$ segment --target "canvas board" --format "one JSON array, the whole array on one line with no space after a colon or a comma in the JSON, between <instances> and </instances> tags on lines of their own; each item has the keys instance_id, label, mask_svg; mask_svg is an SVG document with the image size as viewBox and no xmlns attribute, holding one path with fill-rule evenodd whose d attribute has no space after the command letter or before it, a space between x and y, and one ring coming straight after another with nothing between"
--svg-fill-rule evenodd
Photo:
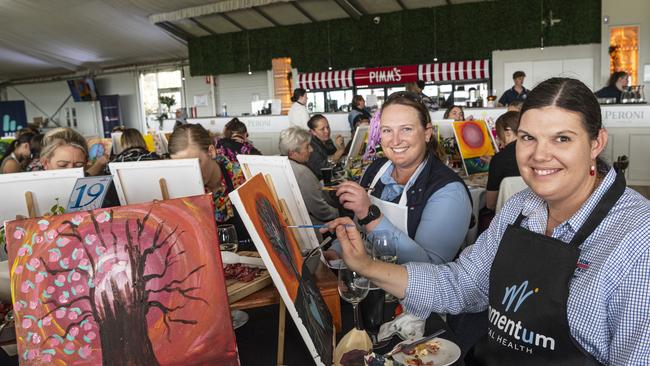
<instances>
[{"instance_id":1,"label":"canvas board","mask_svg":"<svg viewBox=\"0 0 650 366\"><path fill-rule=\"evenodd\" d=\"M121 140L122 132L113 132L112 134L111 132L112 148L113 154L117 155L123 151L122 145L121 144Z\"/></svg>"},{"instance_id":2,"label":"canvas board","mask_svg":"<svg viewBox=\"0 0 650 366\"><path fill-rule=\"evenodd\" d=\"M344 168L348 168L352 160L359 158L365 153L365 148L368 138L370 126L359 126L356 130L351 143L350 148Z\"/></svg>"},{"instance_id":3,"label":"canvas board","mask_svg":"<svg viewBox=\"0 0 650 366\"><path fill-rule=\"evenodd\" d=\"M18 353L21 365L177 365L186 364L239 366L218 242L211 195L186 198L22 220L11 221L7 225L11 279L16 325Z\"/></svg>"},{"instance_id":4,"label":"canvas board","mask_svg":"<svg viewBox=\"0 0 650 366\"><path fill-rule=\"evenodd\" d=\"M29 216L25 197L25 192L30 191L33 197L35 212L36 216L41 216L49 212L51 207L58 203L58 205L65 207L75 185L78 179L84 177L83 168L76 168L72 169L65 169L5 174L0 174L0 219L0 224L7 220L14 220L16 215Z\"/></svg>"},{"instance_id":5,"label":"canvas board","mask_svg":"<svg viewBox=\"0 0 650 366\"><path fill-rule=\"evenodd\" d=\"M295 176L287 156L270 156L248 155L239 154L238 159L247 180L259 173L268 174L272 177L275 189L279 199L284 199L287 204L290 213L296 224L311 225L312 223ZM302 229L295 232L300 246L302 250L308 250L317 247L319 243L318 239L314 231Z\"/></svg>"},{"instance_id":6,"label":"canvas board","mask_svg":"<svg viewBox=\"0 0 650 366\"><path fill-rule=\"evenodd\" d=\"M270 190L261 174L257 174L229 195L232 202L238 211L281 297L299 332L317 365L326 366L332 365L333 349L333 328L332 317L316 284L314 276L310 272L302 257L299 245L296 241L292 231L285 227L281 215Z\"/></svg>"},{"instance_id":7,"label":"canvas board","mask_svg":"<svg viewBox=\"0 0 650 366\"><path fill-rule=\"evenodd\" d=\"M134 204L163 199L159 182L161 178L165 178L170 198L178 198L199 195L205 193L203 182L198 159L179 159L177 160L167 160L109 163L109 167L121 205Z\"/></svg>"},{"instance_id":8,"label":"canvas board","mask_svg":"<svg viewBox=\"0 0 650 366\"><path fill-rule=\"evenodd\" d=\"M88 161L93 162L102 156L110 157L111 152L112 148L112 138L107 138L91 137L86 139L88 147Z\"/></svg>"},{"instance_id":9,"label":"canvas board","mask_svg":"<svg viewBox=\"0 0 650 366\"><path fill-rule=\"evenodd\" d=\"M492 140L486 122L481 120L473 120L471 121L459 121L453 122L453 127L455 136L465 171L467 175L488 172L489 168L489 163L481 159L482 156L492 156L495 154Z\"/></svg>"}]
</instances>

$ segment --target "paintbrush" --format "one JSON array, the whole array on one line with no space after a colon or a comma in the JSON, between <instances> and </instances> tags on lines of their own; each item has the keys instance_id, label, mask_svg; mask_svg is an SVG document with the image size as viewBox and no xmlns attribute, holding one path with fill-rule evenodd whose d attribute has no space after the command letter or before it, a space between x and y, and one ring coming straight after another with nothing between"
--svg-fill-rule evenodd
<instances>
[{"instance_id":1,"label":"paintbrush","mask_svg":"<svg viewBox=\"0 0 650 366\"><path fill-rule=\"evenodd\" d=\"M339 186L324 186L326 187L322 187L321 190L326 191L334 191L338 190ZM364 189L368 192L370 192L374 189L372 188L366 188Z\"/></svg>"},{"instance_id":2,"label":"paintbrush","mask_svg":"<svg viewBox=\"0 0 650 366\"><path fill-rule=\"evenodd\" d=\"M326 228L329 226L325 224L320 224L322 225L287 225L284 227L291 228L311 228L315 229ZM354 227L354 225L350 224L346 224L343 226L348 227Z\"/></svg>"}]
</instances>

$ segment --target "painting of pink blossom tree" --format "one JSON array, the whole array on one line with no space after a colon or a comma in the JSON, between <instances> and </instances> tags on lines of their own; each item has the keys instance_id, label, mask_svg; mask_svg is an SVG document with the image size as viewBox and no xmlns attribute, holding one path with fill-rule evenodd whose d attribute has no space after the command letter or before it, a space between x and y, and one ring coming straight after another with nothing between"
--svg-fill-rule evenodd
<instances>
[{"instance_id":1,"label":"painting of pink blossom tree","mask_svg":"<svg viewBox=\"0 0 650 366\"><path fill-rule=\"evenodd\" d=\"M7 227L12 293L15 312L17 340L21 365L43 365L101 364L106 365L239 365L216 233L213 203L210 196L193 197L10 222Z\"/></svg>"}]
</instances>

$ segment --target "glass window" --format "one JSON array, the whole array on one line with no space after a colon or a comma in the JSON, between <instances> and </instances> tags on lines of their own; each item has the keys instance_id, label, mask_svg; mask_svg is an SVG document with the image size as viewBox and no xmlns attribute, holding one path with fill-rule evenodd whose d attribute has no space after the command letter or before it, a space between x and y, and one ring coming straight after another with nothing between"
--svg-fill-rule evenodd
<instances>
[{"instance_id":1,"label":"glass window","mask_svg":"<svg viewBox=\"0 0 650 366\"><path fill-rule=\"evenodd\" d=\"M330 91L326 92L326 96L328 101L328 105L327 112L348 112L352 101L353 95L353 89L348 89L346 90L338 90Z\"/></svg>"},{"instance_id":2,"label":"glass window","mask_svg":"<svg viewBox=\"0 0 650 366\"><path fill-rule=\"evenodd\" d=\"M381 107L384 100L384 96L385 88L361 88L357 90L357 94L363 96L366 102L366 106L372 109L373 106Z\"/></svg>"},{"instance_id":3,"label":"glass window","mask_svg":"<svg viewBox=\"0 0 650 366\"><path fill-rule=\"evenodd\" d=\"M171 119L175 118L176 112L181 109L184 104L182 89L182 76L180 70L169 70L165 71L144 73L140 75L140 84L145 114L146 119L150 128L154 128L155 124L150 124L164 114L167 114L167 118ZM170 103L165 104L161 103L161 96L163 99Z\"/></svg>"},{"instance_id":4,"label":"glass window","mask_svg":"<svg viewBox=\"0 0 650 366\"><path fill-rule=\"evenodd\" d=\"M307 92L307 107L310 113L325 113L325 92Z\"/></svg>"}]
</instances>

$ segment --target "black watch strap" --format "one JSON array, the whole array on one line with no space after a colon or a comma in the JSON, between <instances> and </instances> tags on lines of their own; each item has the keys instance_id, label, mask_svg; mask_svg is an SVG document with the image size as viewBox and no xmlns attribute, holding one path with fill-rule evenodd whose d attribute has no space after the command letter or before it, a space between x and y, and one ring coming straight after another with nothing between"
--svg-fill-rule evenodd
<instances>
[{"instance_id":1,"label":"black watch strap","mask_svg":"<svg viewBox=\"0 0 650 366\"><path fill-rule=\"evenodd\" d=\"M358 219L358 223L361 225L366 225L372 221L380 217L381 213L379 207L373 204L369 206L368 213L366 217Z\"/></svg>"}]
</instances>

